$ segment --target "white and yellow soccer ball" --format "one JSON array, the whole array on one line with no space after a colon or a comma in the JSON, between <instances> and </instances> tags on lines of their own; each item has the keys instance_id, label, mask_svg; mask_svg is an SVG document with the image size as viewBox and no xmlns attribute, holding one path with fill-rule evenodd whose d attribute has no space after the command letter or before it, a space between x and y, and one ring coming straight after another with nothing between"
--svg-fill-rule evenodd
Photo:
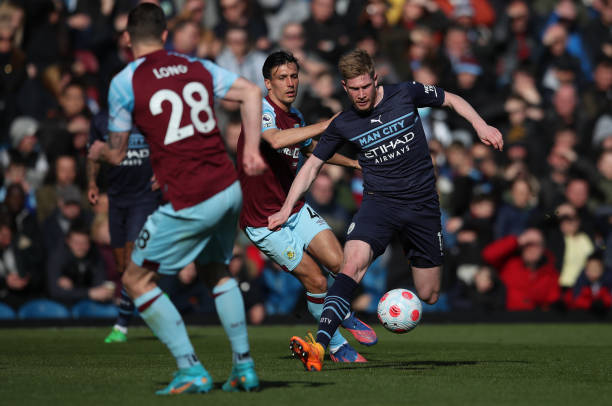
<instances>
[{"instance_id":1,"label":"white and yellow soccer ball","mask_svg":"<svg viewBox=\"0 0 612 406\"><path fill-rule=\"evenodd\" d=\"M384 294L378 303L377 314L380 321L385 328L391 332L400 334L408 332L412 330L417 326L421 319L422 311L422 305L420 299L410 290L400 288L391 290Z\"/></svg>"}]
</instances>

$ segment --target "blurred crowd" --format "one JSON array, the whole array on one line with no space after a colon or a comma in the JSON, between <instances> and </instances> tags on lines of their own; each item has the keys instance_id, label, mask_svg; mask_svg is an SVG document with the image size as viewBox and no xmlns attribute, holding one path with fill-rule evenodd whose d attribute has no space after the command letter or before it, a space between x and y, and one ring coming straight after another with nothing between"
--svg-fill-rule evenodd
<instances>
[{"instance_id":1,"label":"blurred crowd","mask_svg":"<svg viewBox=\"0 0 612 406\"><path fill-rule=\"evenodd\" d=\"M444 239L445 260L441 301L427 310L485 312L534 310L607 312L612 305L612 232L612 0L157 0L169 19L167 49L215 61L265 88L260 68L269 52L280 48L290 51L299 59L301 88L295 106L302 111L308 123L319 122L348 107L335 65L341 53L359 46L373 56L381 84L413 80L450 90L469 101L488 123L502 130L505 150L498 153L478 142L472 127L451 110L432 108L419 109L437 172ZM105 199L92 208L85 197L87 146L93 117L105 111L109 80L133 58L123 35L128 12L138 0L2 0L0 4L0 299L15 310L32 298L47 297L71 307L83 299L108 304L117 296L112 283L119 279L109 246L108 207ZM259 323L268 315L300 312L301 284L267 260L241 234L229 269L240 280L251 322ZM352 215L360 205L363 188L360 172L325 165L306 199L328 222L342 243ZM392 244L367 272L354 304L358 310L375 313L378 300L387 289L412 286L408 265L399 244ZM198 276L189 268L170 284L182 311L212 311L212 302L203 289L195 288ZM217 119L230 155L234 156L241 123L236 104L223 102L216 106ZM98 183L105 188L103 172Z\"/></svg>"}]
</instances>

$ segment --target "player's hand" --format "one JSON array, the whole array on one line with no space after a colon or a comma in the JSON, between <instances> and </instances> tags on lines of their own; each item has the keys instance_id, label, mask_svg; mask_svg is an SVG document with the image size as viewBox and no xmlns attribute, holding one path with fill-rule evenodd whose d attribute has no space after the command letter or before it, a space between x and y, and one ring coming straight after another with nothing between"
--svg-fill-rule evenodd
<instances>
[{"instance_id":1,"label":"player's hand","mask_svg":"<svg viewBox=\"0 0 612 406\"><path fill-rule=\"evenodd\" d=\"M153 175L150 180L151 180L151 190L154 191L158 190L160 189L160 185L157 180L155 175Z\"/></svg>"},{"instance_id":2,"label":"player's hand","mask_svg":"<svg viewBox=\"0 0 612 406\"><path fill-rule=\"evenodd\" d=\"M105 147L106 147L106 143L99 140L97 140L89 147L88 154L88 159L94 160L95 161L99 161L102 155L102 153Z\"/></svg>"},{"instance_id":3,"label":"player's hand","mask_svg":"<svg viewBox=\"0 0 612 406\"><path fill-rule=\"evenodd\" d=\"M16 273L10 272L6 277L5 282L6 280L6 285L12 290L18 290L16 291L22 290L27 286L29 281L29 277L22 277L20 276Z\"/></svg>"},{"instance_id":4,"label":"player's hand","mask_svg":"<svg viewBox=\"0 0 612 406\"><path fill-rule=\"evenodd\" d=\"M281 226L287 222L290 213L286 213L282 210L268 217L268 229L272 230L276 230L280 228Z\"/></svg>"},{"instance_id":5,"label":"player's hand","mask_svg":"<svg viewBox=\"0 0 612 406\"><path fill-rule=\"evenodd\" d=\"M252 151L247 151L245 148L243 158L243 164L245 172L248 176L253 176L262 174L266 168L266 165L258 150Z\"/></svg>"},{"instance_id":6,"label":"player's hand","mask_svg":"<svg viewBox=\"0 0 612 406\"><path fill-rule=\"evenodd\" d=\"M105 302L111 300L113 296L113 292L102 285L92 288L90 288L88 292L89 298L95 301L101 302Z\"/></svg>"},{"instance_id":7,"label":"player's hand","mask_svg":"<svg viewBox=\"0 0 612 406\"><path fill-rule=\"evenodd\" d=\"M87 195L89 203L93 206L95 206L98 202L99 194L99 190L96 184L89 184Z\"/></svg>"},{"instance_id":8,"label":"player's hand","mask_svg":"<svg viewBox=\"0 0 612 406\"><path fill-rule=\"evenodd\" d=\"M503 151L503 139L502 135L498 129L494 127L485 124L481 126L475 127L475 129L480 140L486 145L491 146L499 151Z\"/></svg>"}]
</instances>

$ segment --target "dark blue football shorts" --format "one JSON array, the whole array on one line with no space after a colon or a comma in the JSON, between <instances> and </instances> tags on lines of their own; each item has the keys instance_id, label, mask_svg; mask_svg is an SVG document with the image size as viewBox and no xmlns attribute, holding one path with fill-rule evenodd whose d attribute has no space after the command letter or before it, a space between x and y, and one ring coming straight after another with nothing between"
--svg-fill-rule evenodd
<instances>
[{"instance_id":1,"label":"dark blue football shorts","mask_svg":"<svg viewBox=\"0 0 612 406\"><path fill-rule=\"evenodd\" d=\"M109 222L111 245L114 248L124 247L127 242L134 242L137 238L148 216L155 211L158 206L158 201L144 201L137 204L125 205L120 205L114 204L112 199L109 200Z\"/></svg>"},{"instance_id":2,"label":"dark blue football shorts","mask_svg":"<svg viewBox=\"0 0 612 406\"><path fill-rule=\"evenodd\" d=\"M443 247L441 229L441 217L439 204L437 196L428 201L416 204L402 199L373 195L365 193L361 206L355 215L347 231L347 240L359 240L368 243L371 247L375 258L382 254L395 235L399 237L405 253L414 267L427 268L442 265Z\"/></svg>"}]
</instances>

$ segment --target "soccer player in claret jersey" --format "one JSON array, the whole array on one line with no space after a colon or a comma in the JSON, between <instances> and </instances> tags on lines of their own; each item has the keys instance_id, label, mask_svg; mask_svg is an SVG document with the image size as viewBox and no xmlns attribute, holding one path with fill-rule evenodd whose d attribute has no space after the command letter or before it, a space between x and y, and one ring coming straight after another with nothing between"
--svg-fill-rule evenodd
<instances>
[{"instance_id":1,"label":"soccer player in claret jersey","mask_svg":"<svg viewBox=\"0 0 612 406\"><path fill-rule=\"evenodd\" d=\"M305 126L302 114L291 105L297 96L299 81L299 65L294 56L282 50L269 55L264 64L262 70L268 94L263 100L261 153L269 169L259 176L247 176L240 167L238 171L244 195L243 209L240 218L240 225L252 242L264 253L286 271L291 273L306 287L309 312L318 320L320 316L327 291L327 279L318 266L317 261L335 274L339 271L342 261L342 248L327 224L308 204L301 200L293 208L289 220L282 228L272 231L267 228L267 217L280 209L297 171L300 152L310 156L316 142L310 138L323 132L331 120ZM337 330L332 336L330 344L330 358L336 362L366 362ZM377 340L375 332L351 312L342 323L363 345L374 345ZM327 162L341 165L358 168L358 161L336 154ZM244 146L244 132L239 136L237 152L240 161Z\"/></svg>"},{"instance_id":2,"label":"soccer player in claret jersey","mask_svg":"<svg viewBox=\"0 0 612 406\"><path fill-rule=\"evenodd\" d=\"M172 275L193 261L212 290L218 315L230 341L233 354L233 368L223 389L229 391L257 389L259 383L250 354L242 295L235 280L228 275L227 266L231 257L242 199L235 169L227 154L218 129L213 108L213 96L239 102L246 131L242 164L247 175L256 175L263 171L265 164L259 153L261 108L261 92L257 86L209 61L193 58L163 50L167 34L164 12L157 5L142 3L128 14L127 33L136 59L113 78L109 91L109 139L107 143L97 141L89 148L89 158L119 164L126 155L130 131L135 125L145 137L150 147L153 170L167 204L162 205L147 219L136 241L130 262L121 280L142 317L156 335L169 349L175 358L179 369L168 386L156 393L167 394L207 392L213 388L212 379L196 356L180 314L169 299L155 284L155 271Z\"/></svg>"},{"instance_id":3,"label":"soccer player in claret jersey","mask_svg":"<svg viewBox=\"0 0 612 406\"><path fill-rule=\"evenodd\" d=\"M339 62L342 84L352 103L352 108L336 117L323 134L313 153L296 176L282 209L269 218L269 229L275 229L286 222L300 196L309 188L321 166L343 143L350 142L359 148L358 160L363 169L364 198L348 229L341 272L328 292L320 319L316 340L292 337L290 342L293 353L298 356L309 371L322 369L324 349L329 345L331 335L349 310L353 292L363 277L370 263L383 252L394 235L398 236L411 263L413 278L418 297L430 305L438 301L443 250L441 232L440 212L433 165L417 108L443 105L452 108L472 124L480 140L485 144L501 150L503 146L502 136L498 130L488 125L468 103L460 97L435 86L412 82L379 86L372 59L365 51L355 50L343 56Z\"/></svg>"}]
</instances>

